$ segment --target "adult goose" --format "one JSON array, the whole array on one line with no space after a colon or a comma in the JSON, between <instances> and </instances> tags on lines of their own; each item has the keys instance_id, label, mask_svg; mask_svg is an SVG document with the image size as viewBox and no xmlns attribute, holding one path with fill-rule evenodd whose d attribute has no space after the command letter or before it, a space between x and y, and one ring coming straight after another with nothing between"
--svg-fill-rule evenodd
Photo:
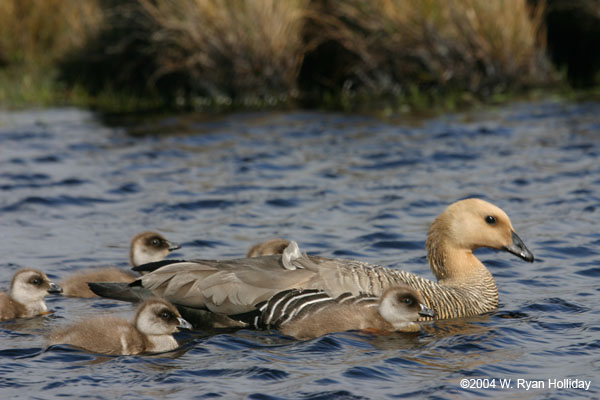
<instances>
[{"instance_id":1,"label":"adult goose","mask_svg":"<svg viewBox=\"0 0 600 400\"><path fill-rule=\"evenodd\" d=\"M61 281L60 285L63 289L63 295L70 297L90 298L97 296L88 288L88 282L122 282L129 283L138 278L137 274L114 267L101 267L84 270L74 273ZM178 244L169 241L159 233L149 231L139 233L134 236L130 243L130 251L129 258L130 264L134 267L148 263L162 261L171 251L181 248Z\"/></svg>"},{"instance_id":2,"label":"adult goose","mask_svg":"<svg viewBox=\"0 0 600 400\"><path fill-rule=\"evenodd\" d=\"M422 277L409 272L377 266L354 260L332 259L302 254L293 241L281 256L277 255L223 261L197 260L165 265L129 284L90 284L93 291L102 296L131 301L135 301L153 295L163 297L176 304L196 309L206 309L218 314L232 315L254 311L256 304L267 300L276 293L290 289L321 289L334 298L348 291L354 295L365 293L379 296L390 286L404 284L420 291L426 306L435 311L435 318L441 319L471 316L493 311L498 305L498 291L492 275L473 253L476 248L485 247L507 251L531 263L535 258L516 233L507 214L496 206L480 199L471 198L455 202L446 208L434 221L430 227L426 243L429 264L437 282Z\"/></svg>"}]
</instances>

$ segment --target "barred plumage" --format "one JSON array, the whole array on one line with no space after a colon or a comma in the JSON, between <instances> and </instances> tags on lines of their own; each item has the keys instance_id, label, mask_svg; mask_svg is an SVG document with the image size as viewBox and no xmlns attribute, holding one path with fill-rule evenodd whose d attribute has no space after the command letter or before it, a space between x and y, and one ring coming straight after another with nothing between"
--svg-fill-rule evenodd
<instances>
[{"instance_id":1,"label":"barred plumage","mask_svg":"<svg viewBox=\"0 0 600 400\"><path fill-rule=\"evenodd\" d=\"M259 315L252 322L251 326L260 329L279 329L285 334L299 338L309 338L332 332L354 329L371 329L387 331L399 330L406 332L415 332L419 330L418 325L414 323L420 315L433 315L432 311L422 304L423 301L419 293L405 285L397 285L385 291L382 297L364 293L356 295L345 293L335 298L328 295L325 291L317 289L291 289L276 294L263 304L258 306Z\"/></svg>"},{"instance_id":2,"label":"barred plumage","mask_svg":"<svg viewBox=\"0 0 600 400\"><path fill-rule=\"evenodd\" d=\"M419 291L428 307L436 311L436 319L442 319L462 317L476 315L492 311L497 307L498 297L496 284L490 273L486 270L479 275L462 284L454 286L443 285L406 271L398 271L357 261L339 260L328 260L329 263L335 263L335 270L339 278L333 280L323 279L319 276L305 287L326 289L331 296L341 295L340 291L347 291L353 294L368 293L379 297L385 289L396 284L405 284ZM322 269L321 258L310 258L296 261L305 266L309 263L315 265L308 268ZM342 285L334 285L329 282L344 281Z\"/></svg>"},{"instance_id":3,"label":"barred plumage","mask_svg":"<svg viewBox=\"0 0 600 400\"><path fill-rule=\"evenodd\" d=\"M257 305L260 315L255 321L255 327L262 329L276 328L293 318L300 318L308 312L316 313L321 309L328 304L336 303L337 299L332 298L323 291L318 289L291 289L276 294L269 300L261 304Z\"/></svg>"}]
</instances>

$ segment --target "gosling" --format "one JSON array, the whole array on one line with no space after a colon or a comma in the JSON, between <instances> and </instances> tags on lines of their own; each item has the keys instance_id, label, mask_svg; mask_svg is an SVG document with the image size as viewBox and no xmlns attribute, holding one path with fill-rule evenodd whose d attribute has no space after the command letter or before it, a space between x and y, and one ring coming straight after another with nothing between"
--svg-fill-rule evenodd
<instances>
[{"instance_id":1,"label":"gosling","mask_svg":"<svg viewBox=\"0 0 600 400\"><path fill-rule=\"evenodd\" d=\"M247 254L247 258L254 257L265 256L269 255L282 254L287 246L290 244L289 240L281 238L274 238L261 243L256 244L250 248Z\"/></svg>"},{"instance_id":2,"label":"gosling","mask_svg":"<svg viewBox=\"0 0 600 400\"><path fill-rule=\"evenodd\" d=\"M48 293L60 293L62 290L58 285L50 281L46 274L37 270L31 269L23 269L16 272L11 282L8 294L0 292L0 321L4 321L19 318L27 318L48 313L48 309L43 299Z\"/></svg>"},{"instance_id":3,"label":"gosling","mask_svg":"<svg viewBox=\"0 0 600 400\"><path fill-rule=\"evenodd\" d=\"M176 339L171 335L181 329L192 329L191 324L183 319L175 307L165 300L155 298L144 301L139 307L133 322L120 318L109 316L99 317L79 322L67 327L57 329L50 333L48 345L63 344L74 346L95 353L111 355L133 355L145 353L155 353L171 351L179 346Z\"/></svg>"},{"instance_id":4,"label":"gosling","mask_svg":"<svg viewBox=\"0 0 600 400\"><path fill-rule=\"evenodd\" d=\"M381 297L363 294L355 296L347 292L335 298L328 296L325 292L315 289L291 289L275 295L264 304L259 306L260 315L255 318L254 325L259 328L277 328L284 334L301 340L310 339L334 332L353 330L366 330L374 332L417 332L421 329L415 321L420 317L434 317L436 313L424 305L424 300L418 291L403 285L397 285L387 289Z\"/></svg>"},{"instance_id":5,"label":"gosling","mask_svg":"<svg viewBox=\"0 0 600 400\"><path fill-rule=\"evenodd\" d=\"M100 267L102 268L89 269L75 273L61 281L60 284L63 289L65 296L85 298L98 297L88 288L88 282L121 282L130 283L139 277L130 272L114 267ZM170 252L181 247L177 244L169 241L158 233L149 231L140 233L134 236L130 244L130 254L129 256L130 264L134 267L144 264L163 260Z\"/></svg>"}]
</instances>

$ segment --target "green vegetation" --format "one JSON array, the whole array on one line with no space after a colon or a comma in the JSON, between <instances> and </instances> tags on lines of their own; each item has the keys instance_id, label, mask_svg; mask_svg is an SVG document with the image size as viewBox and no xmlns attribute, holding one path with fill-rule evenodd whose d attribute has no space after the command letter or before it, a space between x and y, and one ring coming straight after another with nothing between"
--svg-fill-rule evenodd
<instances>
[{"instance_id":1,"label":"green vegetation","mask_svg":"<svg viewBox=\"0 0 600 400\"><path fill-rule=\"evenodd\" d=\"M546 55L545 2L520 0L88 0L5 0L0 3L0 105L4 107L71 104L121 112L147 110L216 110L303 107L354 110L453 109L466 104L491 101L535 88L549 87L561 81Z\"/></svg>"},{"instance_id":2,"label":"green vegetation","mask_svg":"<svg viewBox=\"0 0 600 400\"><path fill-rule=\"evenodd\" d=\"M102 11L96 2L84 2L76 0L7 0L0 2L0 104L4 106L14 106L63 104L70 101L69 90L58 81L57 63L65 52L73 48L85 45L85 41L94 34L102 21Z\"/></svg>"}]
</instances>

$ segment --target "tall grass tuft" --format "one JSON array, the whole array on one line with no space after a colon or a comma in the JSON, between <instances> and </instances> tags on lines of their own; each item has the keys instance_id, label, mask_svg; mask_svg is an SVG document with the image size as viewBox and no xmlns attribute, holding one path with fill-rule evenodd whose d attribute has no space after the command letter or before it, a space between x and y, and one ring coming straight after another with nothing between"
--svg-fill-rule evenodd
<instances>
[{"instance_id":1,"label":"tall grass tuft","mask_svg":"<svg viewBox=\"0 0 600 400\"><path fill-rule=\"evenodd\" d=\"M342 2L324 0L311 21L311 36L325 44L335 43L342 50L341 65L335 66L344 69L344 83L333 81L339 88L344 87L351 91L410 97L411 92L427 90L439 91L458 90L480 95L486 95L509 89L516 89L548 81L551 71L544 55L545 45L543 38L543 7L530 8L526 0L346 0Z\"/></svg>"},{"instance_id":2,"label":"tall grass tuft","mask_svg":"<svg viewBox=\"0 0 600 400\"><path fill-rule=\"evenodd\" d=\"M154 98L168 107L211 108L238 106L253 108L285 103L297 95L297 76L304 52L302 33L304 10L308 0L125 0L110 2L105 0L105 24L97 36L87 44L83 50L71 54L61 63L62 79L71 85L80 84L95 95L107 89L115 93L124 92L129 96L137 96L147 99Z\"/></svg>"},{"instance_id":3,"label":"tall grass tuft","mask_svg":"<svg viewBox=\"0 0 600 400\"><path fill-rule=\"evenodd\" d=\"M68 52L85 44L88 38L94 35L102 21L102 11L96 0L1 0L0 5L0 104L10 107L28 105L46 105L61 104L67 101L69 91L56 82L57 73L56 62Z\"/></svg>"},{"instance_id":4,"label":"tall grass tuft","mask_svg":"<svg viewBox=\"0 0 600 400\"><path fill-rule=\"evenodd\" d=\"M155 85L149 84L150 78L157 68L157 52L164 49L154 49L151 45L151 36L158 28L141 8L136 0L100 0L104 16L102 25L95 35L89 38L83 47L74 49L65 55L58 63L60 74L59 79L68 86L81 88L88 94L90 99L99 98L117 100L120 95L131 105L131 99L140 98L140 104L156 104L161 102ZM167 82L165 91L170 89L171 83ZM116 101L115 106L120 102Z\"/></svg>"},{"instance_id":5,"label":"tall grass tuft","mask_svg":"<svg viewBox=\"0 0 600 400\"><path fill-rule=\"evenodd\" d=\"M67 51L75 47L83 45L89 36L94 34L102 20L102 11L95 0L88 0L84 1L74 0L1 0L0 5L0 62L4 64L25 63L50 63L55 61Z\"/></svg>"}]
</instances>

